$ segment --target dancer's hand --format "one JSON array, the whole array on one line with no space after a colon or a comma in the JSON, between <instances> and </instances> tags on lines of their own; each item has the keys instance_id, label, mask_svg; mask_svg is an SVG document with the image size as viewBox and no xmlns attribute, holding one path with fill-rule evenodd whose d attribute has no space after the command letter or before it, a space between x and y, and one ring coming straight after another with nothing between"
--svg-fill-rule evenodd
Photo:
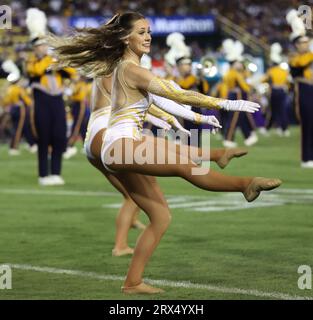
<instances>
[{"instance_id":1,"label":"dancer's hand","mask_svg":"<svg viewBox=\"0 0 313 320\"><path fill-rule=\"evenodd\" d=\"M208 124L214 127L215 128L222 128L222 127L219 122L217 118L214 116L210 116L202 115L204 121L201 122L204 124Z\"/></svg>"},{"instance_id":2,"label":"dancer's hand","mask_svg":"<svg viewBox=\"0 0 313 320\"><path fill-rule=\"evenodd\" d=\"M167 122L157 117L156 117L149 113L147 113L145 119L145 121L149 122L155 126L159 128L163 129L167 131L171 129L172 125Z\"/></svg>"},{"instance_id":3,"label":"dancer's hand","mask_svg":"<svg viewBox=\"0 0 313 320\"><path fill-rule=\"evenodd\" d=\"M190 131L184 128L174 116L174 119L172 123L173 128L174 128L183 132L189 136L191 136L191 135Z\"/></svg>"},{"instance_id":4,"label":"dancer's hand","mask_svg":"<svg viewBox=\"0 0 313 320\"><path fill-rule=\"evenodd\" d=\"M260 105L254 102L243 100L225 100L221 102L218 104L222 107L221 108L227 111L241 111L246 112L253 113L259 110L260 109Z\"/></svg>"},{"instance_id":5,"label":"dancer's hand","mask_svg":"<svg viewBox=\"0 0 313 320\"><path fill-rule=\"evenodd\" d=\"M158 126L162 129L166 130L167 131L171 129L172 127L170 124L165 121L164 121L160 119L160 122L157 124L159 124Z\"/></svg>"}]
</instances>

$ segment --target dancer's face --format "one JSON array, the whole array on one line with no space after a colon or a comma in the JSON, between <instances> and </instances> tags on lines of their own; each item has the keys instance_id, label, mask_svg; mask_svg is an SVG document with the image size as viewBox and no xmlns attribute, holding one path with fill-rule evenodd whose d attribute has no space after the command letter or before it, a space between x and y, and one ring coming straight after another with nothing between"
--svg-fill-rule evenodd
<instances>
[{"instance_id":1,"label":"dancer's face","mask_svg":"<svg viewBox=\"0 0 313 320\"><path fill-rule=\"evenodd\" d=\"M139 56L142 56L143 54L147 54L150 52L151 40L151 34L149 22L145 19L140 19L135 22L133 26L133 29L128 39L128 44L129 48Z\"/></svg>"}]
</instances>

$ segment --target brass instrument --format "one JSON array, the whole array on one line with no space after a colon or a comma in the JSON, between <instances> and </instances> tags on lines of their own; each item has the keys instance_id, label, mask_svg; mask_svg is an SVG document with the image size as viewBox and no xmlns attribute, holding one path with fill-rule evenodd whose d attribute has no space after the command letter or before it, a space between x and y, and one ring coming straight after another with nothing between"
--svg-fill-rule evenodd
<instances>
[{"instance_id":1,"label":"brass instrument","mask_svg":"<svg viewBox=\"0 0 313 320\"><path fill-rule=\"evenodd\" d=\"M197 72L198 76L207 77L214 77L218 72L217 64L216 59L209 55L205 55L204 58L203 56L197 66Z\"/></svg>"}]
</instances>

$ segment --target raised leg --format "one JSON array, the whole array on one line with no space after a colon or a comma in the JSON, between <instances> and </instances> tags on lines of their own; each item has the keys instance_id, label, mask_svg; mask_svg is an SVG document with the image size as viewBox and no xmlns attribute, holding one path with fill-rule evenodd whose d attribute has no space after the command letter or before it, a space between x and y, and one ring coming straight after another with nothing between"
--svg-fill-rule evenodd
<instances>
[{"instance_id":1,"label":"raised leg","mask_svg":"<svg viewBox=\"0 0 313 320\"><path fill-rule=\"evenodd\" d=\"M253 180L253 177L243 177L227 176L211 170L205 174L199 175L193 174L193 168L198 168L196 164L186 155L181 155L177 160L176 145L170 141L164 139L164 144L160 145L156 138L153 137L145 138L141 141L135 141L129 138L123 138L113 144L110 149L106 152L105 159L103 159L111 169L121 172L133 172L146 175L159 176L178 176L183 178L198 187L210 191L242 192L248 201L253 197L249 191L250 197L246 197L247 193L246 190ZM264 179L262 181L262 185L257 188L260 191L280 185L281 181L277 179ZM129 148L129 144L133 144L132 162L129 163ZM120 161L115 161L116 158Z\"/></svg>"}]
</instances>

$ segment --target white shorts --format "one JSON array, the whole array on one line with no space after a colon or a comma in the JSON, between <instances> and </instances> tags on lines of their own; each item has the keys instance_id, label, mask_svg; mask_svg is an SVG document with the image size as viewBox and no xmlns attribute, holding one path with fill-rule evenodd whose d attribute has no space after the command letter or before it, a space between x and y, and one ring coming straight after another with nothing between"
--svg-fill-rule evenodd
<instances>
[{"instance_id":1,"label":"white shorts","mask_svg":"<svg viewBox=\"0 0 313 320\"><path fill-rule=\"evenodd\" d=\"M93 139L98 132L103 129L107 129L110 113L110 107L105 107L93 112L92 111L88 125L86 136L84 143L84 147L87 157L91 159L95 159L91 152L91 146Z\"/></svg>"},{"instance_id":2,"label":"white shorts","mask_svg":"<svg viewBox=\"0 0 313 320\"><path fill-rule=\"evenodd\" d=\"M105 134L104 139L102 146L101 153L101 159L102 163L107 170L111 172L115 172L113 170L108 168L107 166L113 162L110 158L109 152L108 152L113 143L120 139L124 138L128 138L132 139L136 141L140 141L142 139L142 135L138 129L137 127L129 126L128 126L124 124L119 124L112 127L108 128Z\"/></svg>"}]
</instances>

